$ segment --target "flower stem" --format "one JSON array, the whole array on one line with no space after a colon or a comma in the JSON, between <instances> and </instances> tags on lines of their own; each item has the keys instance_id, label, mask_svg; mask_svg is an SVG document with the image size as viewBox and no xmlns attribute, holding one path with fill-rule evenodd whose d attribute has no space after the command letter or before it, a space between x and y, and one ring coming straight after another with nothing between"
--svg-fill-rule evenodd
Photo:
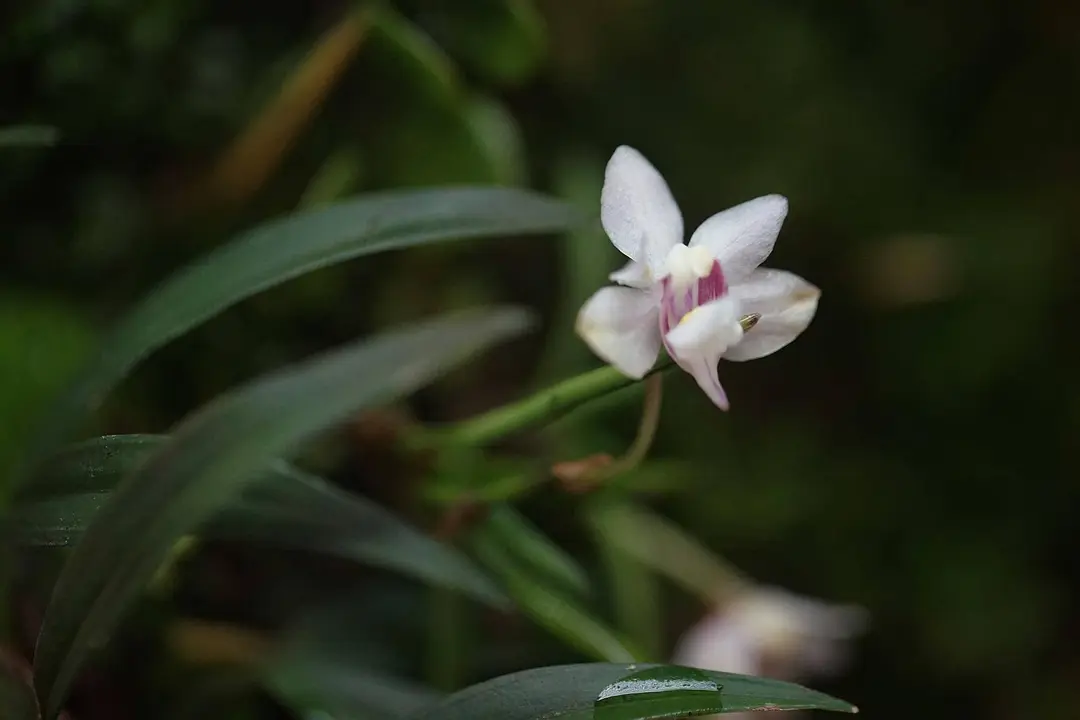
<instances>
[{"instance_id":1,"label":"flower stem","mask_svg":"<svg viewBox=\"0 0 1080 720\"><path fill-rule=\"evenodd\" d=\"M646 457L655 437L659 422L662 397L662 376L654 375L646 379L645 397L641 419L636 437L625 455L598 473L603 478L611 477L631 470L638 466Z\"/></svg>"},{"instance_id":2,"label":"flower stem","mask_svg":"<svg viewBox=\"0 0 1080 720\"><path fill-rule=\"evenodd\" d=\"M636 379L628 378L611 366L605 366L561 382L522 400L493 410L450 428L446 434L457 443L471 445L484 445L542 422L549 422L589 401L637 383ZM669 362L657 365L648 376L670 369L674 365Z\"/></svg>"}]
</instances>

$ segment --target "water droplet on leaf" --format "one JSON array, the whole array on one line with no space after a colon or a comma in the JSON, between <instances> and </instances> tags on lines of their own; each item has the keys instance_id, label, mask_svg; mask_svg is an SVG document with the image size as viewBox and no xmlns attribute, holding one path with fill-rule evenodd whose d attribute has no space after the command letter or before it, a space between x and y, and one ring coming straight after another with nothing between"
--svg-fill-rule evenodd
<instances>
[{"instance_id":1,"label":"water droplet on leaf","mask_svg":"<svg viewBox=\"0 0 1080 720\"><path fill-rule=\"evenodd\" d=\"M722 710L721 697L721 686L703 672L687 668L665 666L640 671L627 676L605 687L596 699L594 706L594 720L642 720L650 718L689 716L718 713Z\"/></svg>"}]
</instances>

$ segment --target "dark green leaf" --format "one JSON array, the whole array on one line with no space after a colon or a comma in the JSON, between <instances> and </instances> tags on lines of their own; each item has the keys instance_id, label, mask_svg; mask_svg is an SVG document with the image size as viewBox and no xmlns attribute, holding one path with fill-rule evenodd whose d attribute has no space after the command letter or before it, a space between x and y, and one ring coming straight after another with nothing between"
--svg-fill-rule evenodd
<instances>
[{"instance_id":1,"label":"dark green leaf","mask_svg":"<svg viewBox=\"0 0 1080 720\"><path fill-rule=\"evenodd\" d=\"M599 695L594 705L594 717L598 720L640 720L644 718L695 715L724 712L724 704L721 697L721 686L704 672L688 668L658 667L637 672L606 687Z\"/></svg>"},{"instance_id":2,"label":"dark green leaf","mask_svg":"<svg viewBox=\"0 0 1080 720\"><path fill-rule=\"evenodd\" d=\"M491 98L479 97L469 100L464 112L464 118L479 150L486 158L488 163L493 170L493 176L500 184L513 185L520 183L526 176L526 168L524 142L521 128L514 117L507 108Z\"/></svg>"},{"instance_id":3,"label":"dark green leaf","mask_svg":"<svg viewBox=\"0 0 1080 720\"><path fill-rule=\"evenodd\" d=\"M384 509L360 497L336 488L318 478L279 466L275 483L255 486L234 506L226 507L220 515L212 520L207 531L214 536L304 548L349 559L410 575L433 584L457 590L489 604L505 608L507 600L487 576L466 557L409 526Z\"/></svg>"},{"instance_id":4,"label":"dark green leaf","mask_svg":"<svg viewBox=\"0 0 1080 720\"><path fill-rule=\"evenodd\" d=\"M575 214L564 204L529 192L503 188L466 187L445 189L389 192L374 194L274 221L253 229L181 271L150 293L107 337L98 354L54 406L35 437L23 472L29 472L55 450L123 377L148 354L242 300L304 273L364 255L448 239L562 231L575 223Z\"/></svg>"},{"instance_id":5,"label":"dark green leaf","mask_svg":"<svg viewBox=\"0 0 1080 720\"><path fill-rule=\"evenodd\" d=\"M340 662L333 658L282 658L269 665L262 679L268 690L287 705L300 712L318 710L327 713L336 720L381 720L408 716L434 704L441 696L429 688L375 671Z\"/></svg>"},{"instance_id":6,"label":"dark green leaf","mask_svg":"<svg viewBox=\"0 0 1080 720\"><path fill-rule=\"evenodd\" d=\"M50 146L55 145L59 137L58 129L49 126L35 125L22 125L0 128L0 147Z\"/></svg>"},{"instance_id":7,"label":"dark green leaf","mask_svg":"<svg viewBox=\"0 0 1080 720\"><path fill-rule=\"evenodd\" d=\"M434 99L446 101L456 98L460 91L460 83L453 62L435 42L417 26L389 8L383 7L372 13L372 38L373 52L378 53L390 61L390 70L401 82Z\"/></svg>"},{"instance_id":8,"label":"dark green leaf","mask_svg":"<svg viewBox=\"0 0 1080 720\"><path fill-rule=\"evenodd\" d=\"M225 505L256 477L266 464L286 454L317 433L359 411L414 390L489 344L524 330L528 319L518 310L463 313L349 345L265 377L219 398L181 422L168 442L128 475L74 548L58 580L44 618L36 649L35 688L45 707L45 720L55 718L83 662L94 648L102 644L177 541Z\"/></svg>"},{"instance_id":9,"label":"dark green leaf","mask_svg":"<svg viewBox=\"0 0 1080 720\"><path fill-rule=\"evenodd\" d=\"M507 602L491 581L462 554L430 538L364 498L347 492L279 461L264 469L250 487L227 505L205 525L203 532L209 536L301 548L333 555L406 574L431 583L456 589L481 601L501 606ZM16 498L8 524L9 538L23 546L74 546L119 482L134 468L168 441L166 436L131 435L99 437L70 447L44 464L39 480Z\"/></svg>"},{"instance_id":10,"label":"dark green leaf","mask_svg":"<svg viewBox=\"0 0 1080 720\"><path fill-rule=\"evenodd\" d=\"M540 577L511 552L497 537L480 529L470 537L470 545L479 560L502 580L508 593L522 611L551 632L588 655L600 659L616 661L630 661L636 659L636 653L611 629L572 599L560 588L553 586L548 578Z\"/></svg>"},{"instance_id":11,"label":"dark green leaf","mask_svg":"<svg viewBox=\"0 0 1080 720\"><path fill-rule=\"evenodd\" d=\"M470 687L447 698L431 708L412 715L412 720L535 720L557 718L561 720L623 720L737 712L760 709L783 710L810 709L856 712L854 706L816 691L781 681L671 666L596 663L538 668L507 675Z\"/></svg>"},{"instance_id":12,"label":"dark green leaf","mask_svg":"<svg viewBox=\"0 0 1080 720\"><path fill-rule=\"evenodd\" d=\"M394 631L393 612L412 613L364 583L353 592L340 594L327 601L317 602L290 623L277 650L260 668L260 679L266 689L300 714L322 711L339 720L376 720L406 716L438 701L442 696L429 687L397 677L394 673L400 667L401 639ZM380 606L381 602L394 602L394 612Z\"/></svg>"},{"instance_id":13,"label":"dark green leaf","mask_svg":"<svg viewBox=\"0 0 1080 720\"><path fill-rule=\"evenodd\" d=\"M26 447L33 437L34 428L26 420L38 413L64 386L96 347L97 339L91 326L76 303L62 303L47 295L13 292L13 283L6 283L6 288L0 292L0 384L0 425L4 430L0 435L0 473L5 475L24 455ZM5 481L3 495L7 496L8 485Z\"/></svg>"},{"instance_id":14,"label":"dark green leaf","mask_svg":"<svg viewBox=\"0 0 1080 720\"><path fill-rule=\"evenodd\" d=\"M503 547L525 567L529 568L538 578L542 578L555 587L581 595L588 595L591 591L590 583L586 572L576 561L509 505L504 504L492 508L485 522L476 532L485 534L490 542Z\"/></svg>"},{"instance_id":15,"label":"dark green leaf","mask_svg":"<svg viewBox=\"0 0 1080 720\"><path fill-rule=\"evenodd\" d=\"M742 589L748 581L739 570L716 555L679 527L644 507L630 502L593 503L587 516L595 532L603 536L606 542L680 585L706 602L712 603Z\"/></svg>"},{"instance_id":16,"label":"dark green leaf","mask_svg":"<svg viewBox=\"0 0 1080 720\"><path fill-rule=\"evenodd\" d=\"M459 0L452 5L436 1L423 18L440 42L472 69L494 82L504 84L519 84L535 73L543 60L546 51L547 33L542 16L532 0Z\"/></svg>"}]
</instances>

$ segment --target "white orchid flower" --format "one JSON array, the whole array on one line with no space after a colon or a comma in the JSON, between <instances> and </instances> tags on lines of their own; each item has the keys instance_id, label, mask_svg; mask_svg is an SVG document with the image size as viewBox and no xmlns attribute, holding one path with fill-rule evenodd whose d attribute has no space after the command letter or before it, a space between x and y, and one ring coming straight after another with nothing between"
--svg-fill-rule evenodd
<instances>
[{"instance_id":1,"label":"white orchid flower","mask_svg":"<svg viewBox=\"0 0 1080 720\"><path fill-rule=\"evenodd\" d=\"M863 631L867 622L866 610L850 605L834 605L796 595L778 588L757 587L740 595L729 604L709 615L685 634L677 646L673 660L679 664L702 669L761 676L766 675L796 682L806 676L834 674L842 667L846 658L846 643Z\"/></svg>"},{"instance_id":2,"label":"white orchid flower","mask_svg":"<svg viewBox=\"0 0 1080 720\"><path fill-rule=\"evenodd\" d=\"M820 290L791 272L758 267L769 256L787 212L787 199L778 195L760 197L716 214L704 222L684 245L682 215L663 177L636 149L620 145L607 164L601 202L601 223L614 246L631 260L624 268L609 275L618 286L603 287L584 304L577 319L577 332L597 355L629 377L641 378L654 366L662 343L678 365L692 375L711 400L722 409L729 409L728 399L718 377L718 359L741 361L764 357L787 345L807 327L815 314Z\"/></svg>"}]
</instances>

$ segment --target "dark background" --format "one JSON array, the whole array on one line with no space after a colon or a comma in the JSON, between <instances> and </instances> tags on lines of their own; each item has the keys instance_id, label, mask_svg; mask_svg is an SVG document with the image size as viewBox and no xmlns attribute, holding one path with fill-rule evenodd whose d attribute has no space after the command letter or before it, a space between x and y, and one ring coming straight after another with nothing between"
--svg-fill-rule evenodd
<instances>
[{"instance_id":1,"label":"dark background","mask_svg":"<svg viewBox=\"0 0 1080 720\"><path fill-rule=\"evenodd\" d=\"M309 116L287 148L269 140L248 158L221 160L231 142L260 116L289 75L351 6L338 2L41 0L0 9L0 125L42 122L60 130L56 147L4 149L0 164L0 461L15 459L32 417L114 319L169 272L261 220L350 194L389 187L466 182L521 184L561 195L596 214L603 164L618 143L636 146L662 171L684 211L688 231L717 210L772 191L789 196L791 211L770 264L797 272L824 289L817 318L799 342L767 360L721 367L733 411L717 412L684 374L670 377L654 459L683 462L678 480L652 504L755 577L808 595L866 605L874 620L845 676L812 684L856 702L873 718L1075 718L1080 710L1077 542L1078 456L1076 221L1080 184L1079 9L1059 0L937 3L643 0L395 2L405 34L371 30L349 41L340 73L324 72L326 97L301 105ZM619 262L603 235L591 230L569 237L462 243L382 256L316 273L254 298L158 353L123 386L87 432L163 431L189 410L250 376L360 335L451 307L494 301L521 302L542 312L544 330L419 395L411 410L428 421L462 417L598 363L571 333L575 310ZM175 596L138 613L99 677L80 693L78 718L155 716L168 693L184 693L189 672L159 637L171 616L200 617L271 629L298 606L344 586L357 570L276 552L213 545L187 561ZM357 425L315 453L332 478L405 512L409 489L367 425ZM632 397L536 440L555 459L624 449L633 433L638 405ZM464 673L474 680L513 667L578 658L537 630L499 634L478 623L469 632L489 658ZM403 672L422 676L417 651L427 612L419 589L373 576L363 602L398 610L416 637L398 644ZM522 504L529 516L587 563L593 551L567 497L543 494ZM704 610L673 590L665 590L665 646ZM278 717L269 701L244 697L212 717ZM279 158L261 179L256 159Z\"/></svg>"}]
</instances>

